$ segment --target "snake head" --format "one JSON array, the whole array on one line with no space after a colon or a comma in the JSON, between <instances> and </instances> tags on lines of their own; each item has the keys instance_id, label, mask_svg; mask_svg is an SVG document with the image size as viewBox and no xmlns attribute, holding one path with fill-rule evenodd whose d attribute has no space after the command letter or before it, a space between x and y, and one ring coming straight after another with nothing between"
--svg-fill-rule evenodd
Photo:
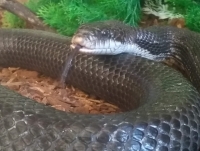
<instances>
[{"instance_id":1,"label":"snake head","mask_svg":"<svg viewBox=\"0 0 200 151\"><path fill-rule=\"evenodd\" d=\"M83 24L77 31L74 35L72 39L72 48L74 48L79 45L79 51L83 53L90 54L100 54L111 55L118 54L126 52L129 52L132 47L131 42L133 37L131 36L134 31L133 27L126 25L123 23L119 21L112 20L110 21L103 21L91 23Z\"/></svg>"}]
</instances>

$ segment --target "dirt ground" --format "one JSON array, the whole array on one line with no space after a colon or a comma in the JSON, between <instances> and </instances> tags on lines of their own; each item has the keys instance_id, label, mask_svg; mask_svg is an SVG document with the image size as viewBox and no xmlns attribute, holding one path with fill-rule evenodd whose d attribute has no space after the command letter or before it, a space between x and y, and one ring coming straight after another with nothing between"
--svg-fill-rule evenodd
<instances>
[{"instance_id":1,"label":"dirt ground","mask_svg":"<svg viewBox=\"0 0 200 151\"><path fill-rule=\"evenodd\" d=\"M91 96L84 93L79 90L72 87L61 88L57 88L58 82L54 79L49 78L34 71L29 71L22 69L9 67L11 68L0 68L0 84L10 88L25 96L33 99L39 102L56 108L57 109L69 112L97 114L102 113L106 114L111 113L122 112L119 108L102 100L98 100L95 96ZM140 24L143 27L145 27L153 25L168 24L182 28L184 27L184 19L175 19L170 21L166 20L159 21L157 17L150 15L146 16L144 15L142 20ZM26 0L21 0L24 1Z\"/></svg>"}]
</instances>

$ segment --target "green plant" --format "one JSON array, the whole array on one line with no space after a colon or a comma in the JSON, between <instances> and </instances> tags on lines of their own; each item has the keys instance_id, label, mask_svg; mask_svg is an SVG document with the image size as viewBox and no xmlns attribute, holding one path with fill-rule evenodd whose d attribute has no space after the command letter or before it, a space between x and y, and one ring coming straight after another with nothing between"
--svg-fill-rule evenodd
<instances>
[{"instance_id":1,"label":"green plant","mask_svg":"<svg viewBox=\"0 0 200 151\"><path fill-rule=\"evenodd\" d=\"M187 11L186 15L185 16L186 26L190 29L194 31L200 32L200 5L193 5L193 6L188 8Z\"/></svg>"},{"instance_id":2,"label":"green plant","mask_svg":"<svg viewBox=\"0 0 200 151\"><path fill-rule=\"evenodd\" d=\"M3 27L14 28L22 28L24 26L24 22L15 15L8 12L5 12L2 19L2 25Z\"/></svg>"},{"instance_id":3,"label":"green plant","mask_svg":"<svg viewBox=\"0 0 200 151\"><path fill-rule=\"evenodd\" d=\"M168 0L168 1L170 5L171 6L175 8L176 12L180 12L179 13L183 14L185 20L186 26L190 29L194 31L200 32L200 4L200 0Z\"/></svg>"},{"instance_id":4,"label":"green plant","mask_svg":"<svg viewBox=\"0 0 200 151\"><path fill-rule=\"evenodd\" d=\"M193 4L192 0L166 0L169 5L169 10L171 10L175 8L175 11L179 13L180 14L186 14L188 6L190 7L192 4L193 6Z\"/></svg>"},{"instance_id":5,"label":"green plant","mask_svg":"<svg viewBox=\"0 0 200 151\"><path fill-rule=\"evenodd\" d=\"M56 5L52 4L51 3L46 6L41 7L38 12L37 14L42 18L43 18L44 22L51 26L52 27L56 28L59 33L66 35L71 36L78 27L80 24L93 21L98 20L106 19L108 17L99 10L93 6L88 6L88 4L80 4L82 5L75 3L68 3L68 5L64 4L67 2L62 1ZM64 7L67 6L69 7Z\"/></svg>"},{"instance_id":6,"label":"green plant","mask_svg":"<svg viewBox=\"0 0 200 151\"><path fill-rule=\"evenodd\" d=\"M128 24L133 26L137 26L137 24L140 19L140 14L141 10L140 5L140 0L36 0L29 0L26 6L36 13L39 17L43 19L45 23L54 28L60 33L66 35L71 36L78 27L81 24L94 21L107 20L115 19L123 21ZM5 15L5 16L6 19L9 16Z\"/></svg>"},{"instance_id":7,"label":"green plant","mask_svg":"<svg viewBox=\"0 0 200 151\"><path fill-rule=\"evenodd\" d=\"M143 10L148 14L153 14L157 16L161 19L162 19L171 18L169 19L183 17L185 20L186 26L190 29L194 31L200 32L200 0L146 0L144 6Z\"/></svg>"},{"instance_id":8,"label":"green plant","mask_svg":"<svg viewBox=\"0 0 200 151\"><path fill-rule=\"evenodd\" d=\"M105 20L116 19L123 21L128 24L134 26L136 26L140 18L140 4L138 0L126 0L128 1L122 0L93 0L95 1L90 0L86 1L80 0L61 0L60 2L56 4L54 3L50 3L41 7L40 8L37 13L47 24L57 29L62 34L68 35L72 35L79 25L85 23L95 21Z\"/></svg>"}]
</instances>

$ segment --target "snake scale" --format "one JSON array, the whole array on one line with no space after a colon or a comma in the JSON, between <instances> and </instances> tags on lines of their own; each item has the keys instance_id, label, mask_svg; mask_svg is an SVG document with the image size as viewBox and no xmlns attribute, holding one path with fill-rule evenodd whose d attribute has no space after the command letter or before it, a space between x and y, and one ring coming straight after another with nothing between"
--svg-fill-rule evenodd
<instances>
[{"instance_id":1,"label":"snake scale","mask_svg":"<svg viewBox=\"0 0 200 151\"><path fill-rule=\"evenodd\" d=\"M3 151L111 151L197 151L200 146L200 96L198 91L200 90L199 74L200 70L199 65L200 58L199 45L200 35L194 32L184 29L180 29L173 27L149 27L145 29L137 29L133 30L131 27L114 24L114 28L100 23L83 27L81 34L87 34L87 30L91 31L93 37L97 33L97 40L102 36L109 41L118 34L118 37L114 39L124 45L130 44L130 47L124 47L133 49L131 42L141 49L136 50L135 55L124 53L116 55L91 55L82 53L78 53L72 61L70 69L65 82L74 86L88 93L91 93L119 106L126 112L106 115L90 115L84 114L66 113L38 103L0 85L0 150ZM0 29L0 65L4 67L19 67L37 71L58 79L64 67L66 58L70 55L71 38L66 37L52 33L26 29ZM189 81L179 72L161 63L163 59L167 60L182 69ZM147 59L138 55L138 50L141 50L141 54L146 54ZM99 35L101 26L107 29ZM88 39L92 39L90 34ZM116 30L119 26L119 32Z\"/></svg>"}]
</instances>

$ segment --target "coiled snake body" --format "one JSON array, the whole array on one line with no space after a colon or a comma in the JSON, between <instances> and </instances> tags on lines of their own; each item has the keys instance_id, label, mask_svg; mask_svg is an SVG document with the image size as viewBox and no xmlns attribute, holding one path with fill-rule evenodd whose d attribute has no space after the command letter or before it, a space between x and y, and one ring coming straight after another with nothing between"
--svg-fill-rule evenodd
<instances>
[{"instance_id":1,"label":"coiled snake body","mask_svg":"<svg viewBox=\"0 0 200 151\"><path fill-rule=\"evenodd\" d=\"M191 31L169 27L150 27L146 29L133 30L127 26L122 26L119 37L114 40L126 45L126 41L135 43L142 50L142 54L147 54L147 59L129 54L124 54L109 56L105 56L89 55L81 53L77 54L73 60L66 82L84 91L94 94L119 106L123 109L128 111L123 113L107 115L84 115L62 112L35 102L16 93L2 86L0 88L0 150L12 151L17 151L21 150L30 151L42 150L47 151L152 151L197 151L200 146L200 97L198 92L200 88L199 69L200 54L199 49L199 43L200 35ZM5 67L14 66L38 71L50 76L57 78L60 76L65 61L72 50L70 49L71 39L66 37L50 33L40 31L11 29L0 29L0 65ZM163 59L170 60L182 70L191 82L189 82L180 73L156 61L162 61ZM110 32L108 27L103 33L104 36ZM114 31L109 38L112 38L116 31ZM139 49L134 53L137 55Z\"/></svg>"}]
</instances>

